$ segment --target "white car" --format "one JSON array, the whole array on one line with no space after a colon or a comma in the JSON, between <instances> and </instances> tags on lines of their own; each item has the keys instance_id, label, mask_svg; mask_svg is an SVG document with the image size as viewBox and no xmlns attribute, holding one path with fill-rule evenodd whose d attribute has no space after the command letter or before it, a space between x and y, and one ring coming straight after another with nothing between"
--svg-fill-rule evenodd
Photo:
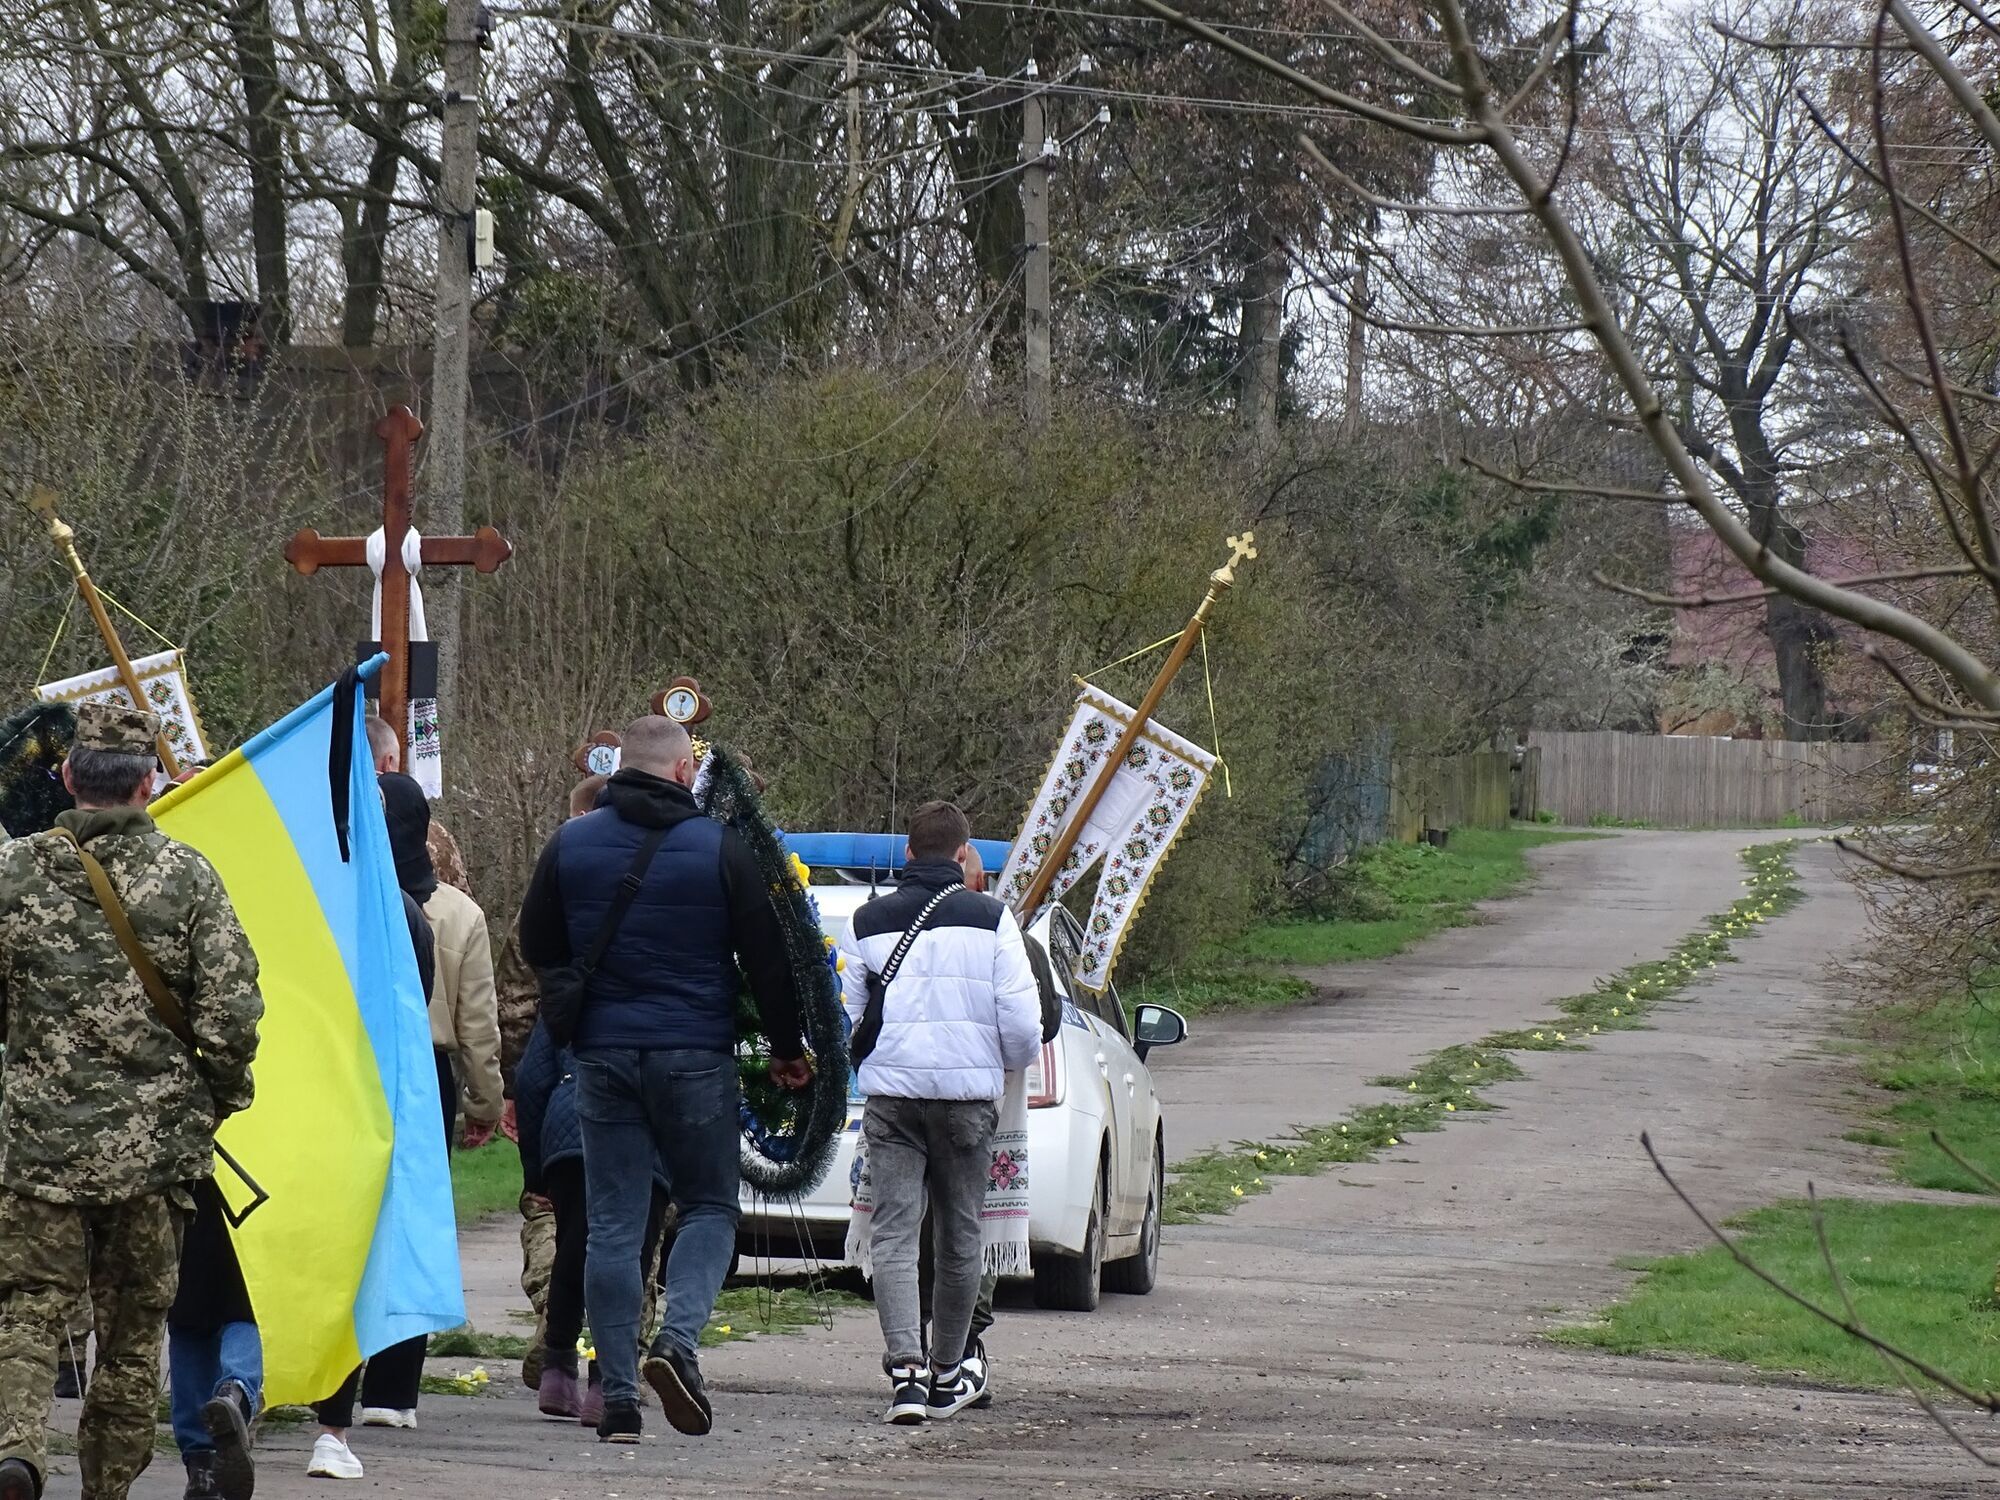
<instances>
[{"instance_id":1,"label":"white car","mask_svg":"<svg viewBox=\"0 0 2000 1500\"><path fill-rule=\"evenodd\" d=\"M1030 1237L1036 1303L1044 1308L1089 1311L1098 1305L1100 1288L1139 1295L1152 1291L1157 1274L1164 1181L1164 1133L1160 1105L1144 1056L1153 1047L1177 1043L1187 1036L1186 1020L1167 1007L1141 1006L1133 1027L1113 987L1096 996L1070 977L1082 934L1070 913L1053 906L1028 932L1027 939L1045 949L1064 999L1062 1027L1028 1072ZM834 1163L821 1185L801 1203L778 1203L744 1190L738 1245L743 1270L754 1273L760 1260L811 1257L827 1264L844 1264L863 1100L856 1095ZM853 841L873 836L791 835L786 840L817 874L830 868L834 851L851 883L813 885L827 935L840 939L853 912L880 889L851 864ZM1004 845L988 865L997 872Z\"/></svg>"}]
</instances>

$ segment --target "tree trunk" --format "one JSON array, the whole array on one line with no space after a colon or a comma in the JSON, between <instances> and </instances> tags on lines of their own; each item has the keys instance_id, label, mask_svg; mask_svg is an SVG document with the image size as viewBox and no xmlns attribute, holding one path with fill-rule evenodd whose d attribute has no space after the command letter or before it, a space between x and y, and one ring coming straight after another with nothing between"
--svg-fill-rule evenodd
<instances>
[{"instance_id":1,"label":"tree trunk","mask_svg":"<svg viewBox=\"0 0 2000 1500\"><path fill-rule=\"evenodd\" d=\"M1284 377L1282 340L1284 306L1289 269L1283 244L1260 215L1252 220L1251 258L1245 269L1239 357L1242 372L1238 415L1251 432L1254 448L1265 453L1276 444Z\"/></svg>"},{"instance_id":2,"label":"tree trunk","mask_svg":"<svg viewBox=\"0 0 2000 1500\"><path fill-rule=\"evenodd\" d=\"M284 96L267 0L244 0L228 14L246 106L245 129L250 181L250 210L254 264L260 309L258 327L264 341L275 348L289 342L290 304L284 124Z\"/></svg>"},{"instance_id":3,"label":"tree trunk","mask_svg":"<svg viewBox=\"0 0 2000 1500\"><path fill-rule=\"evenodd\" d=\"M1765 628L1777 672L1784 738L1797 741L1826 739L1831 735L1825 680L1816 647L1833 637L1824 615L1780 593L1767 601ZM1744 505L1748 524L1774 557L1797 568L1806 568L1806 538L1785 509L1779 463L1765 438L1760 407L1747 399L1731 403L1729 421L1742 468L1729 479Z\"/></svg>"},{"instance_id":4,"label":"tree trunk","mask_svg":"<svg viewBox=\"0 0 2000 1500\"><path fill-rule=\"evenodd\" d=\"M385 142L378 144L370 160L361 196L344 231L341 255L345 280L342 303L341 343L348 348L369 347L375 339L384 288L383 276L386 240L390 225L391 200L400 172L401 152Z\"/></svg>"}]
</instances>

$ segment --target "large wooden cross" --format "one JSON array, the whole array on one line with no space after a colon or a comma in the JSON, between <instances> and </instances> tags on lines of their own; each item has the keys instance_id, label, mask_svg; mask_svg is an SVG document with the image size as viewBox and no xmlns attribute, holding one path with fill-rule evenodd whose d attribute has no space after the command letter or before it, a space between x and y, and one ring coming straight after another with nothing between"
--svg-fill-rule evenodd
<instances>
[{"instance_id":1,"label":"large wooden cross","mask_svg":"<svg viewBox=\"0 0 2000 1500\"><path fill-rule=\"evenodd\" d=\"M405 405L393 406L373 430L384 446L383 519L386 552L382 578L381 644L390 659L380 678L380 714L395 730L405 766L408 762L409 610L411 576L403 563L401 546L412 520L411 483L413 449L424 432L421 423ZM494 527L482 526L471 537L423 537L420 547L423 566L471 566L484 575L494 572L511 558L513 548ZM303 576L331 566L367 566L367 537L324 537L309 527L297 533L287 544L283 557Z\"/></svg>"}]
</instances>

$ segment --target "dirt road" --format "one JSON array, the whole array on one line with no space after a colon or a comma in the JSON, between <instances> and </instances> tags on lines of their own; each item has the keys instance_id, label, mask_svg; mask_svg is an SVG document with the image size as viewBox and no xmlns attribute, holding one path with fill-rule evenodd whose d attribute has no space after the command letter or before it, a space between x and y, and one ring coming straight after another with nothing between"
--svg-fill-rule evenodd
<instances>
[{"instance_id":1,"label":"dirt road","mask_svg":"<svg viewBox=\"0 0 2000 1500\"><path fill-rule=\"evenodd\" d=\"M1647 1128L1693 1192L1721 1213L1800 1192L1809 1176L1827 1193L1880 1190L1865 1153L1840 1141L1845 1066L1817 1044L1835 1026L1837 1001L1819 971L1855 937L1860 913L1823 845L1798 854L1808 901L1767 927L1652 1030L1606 1035L1592 1051L1523 1056L1527 1079L1493 1092L1502 1110L1414 1138L1382 1162L1281 1184L1217 1224L1169 1231L1160 1290L1147 1299L1111 1298L1091 1317L1008 1310L995 1336L997 1407L914 1435L880 1427L873 1322L844 1316L832 1331L729 1347L708 1357L721 1426L698 1443L663 1430L638 1450L602 1448L575 1427L541 1423L519 1386L483 1398L426 1398L419 1432L363 1435L364 1493L440 1497L831 1495L1021 1497L1589 1496L1646 1492L1738 1497L1986 1494L1985 1480L1901 1400L1754 1383L1714 1366L1628 1360L1547 1344L1538 1331L1614 1297L1629 1281L1616 1258L1695 1246L1701 1234L1658 1185L1636 1144ZM1489 925L1448 934L1399 959L1329 971L1321 1005L1205 1029L1161 1071L1178 1152L1334 1116L1371 1094L1363 1081L1443 1045L1547 1015L1548 1003L1637 958L1656 955L1737 895L1743 835L1633 835L1543 850L1537 889L1493 909ZM510 1329L501 1299L512 1270L511 1232L499 1225L467 1237L468 1279L479 1326ZM308 1433L269 1432L258 1494L286 1498L337 1487L302 1477ZM136 1491L148 1500L179 1495L179 1468L163 1458ZM74 1473L56 1476L52 1495L74 1494Z\"/></svg>"}]
</instances>

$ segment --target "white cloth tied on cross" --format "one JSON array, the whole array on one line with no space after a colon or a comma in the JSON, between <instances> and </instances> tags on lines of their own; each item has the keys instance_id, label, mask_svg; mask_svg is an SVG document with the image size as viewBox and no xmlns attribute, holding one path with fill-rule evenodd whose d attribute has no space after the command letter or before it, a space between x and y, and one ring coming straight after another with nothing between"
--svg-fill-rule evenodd
<instances>
[{"instance_id":1,"label":"white cloth tied on cross","mask_svg":"<svg viewBox=\"0 0 2000 1500\"><path fill-rule=\"evenodd\" d=\"M417 781L429 799L438 799L443 791L437 699L433 697L411 698L408 703L408 721L405 727L407 749L406 770ZM402 563L410 578L408 600L408 640L413 644L429 642L428 629L419 577L422 567L422 537L414 527L404 534L400 550ZM377 527L366 540L366 560L374 579L371 621L373 639L382 640L383 576L388 554L385 529Z\"/></svg>"}]
</instances>

